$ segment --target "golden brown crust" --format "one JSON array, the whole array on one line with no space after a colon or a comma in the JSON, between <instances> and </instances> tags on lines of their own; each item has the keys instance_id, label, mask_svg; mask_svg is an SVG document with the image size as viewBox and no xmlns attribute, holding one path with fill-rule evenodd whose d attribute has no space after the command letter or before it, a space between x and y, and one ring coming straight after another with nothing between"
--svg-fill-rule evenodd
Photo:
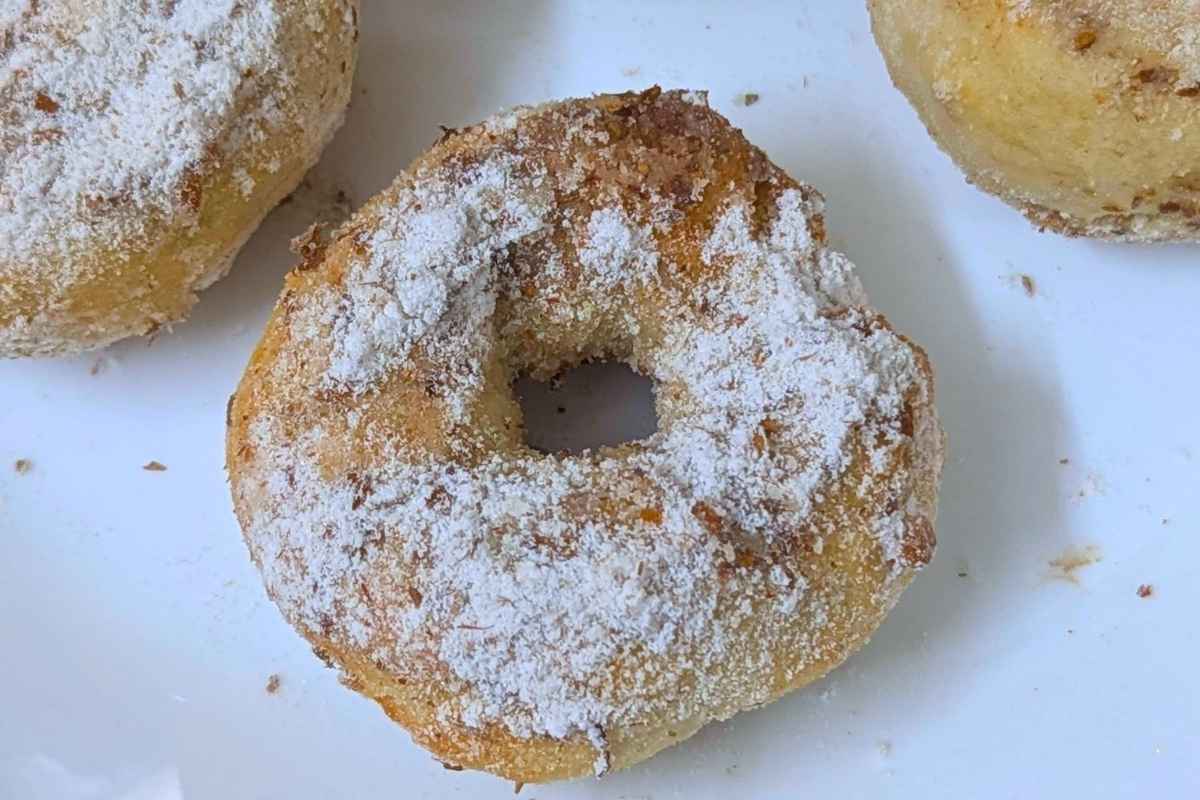
<instances>
[{"instance_id":1,"label":"golden brown crust","mask_svg":"<svg viewBox=\"0 0 1200 800\"><path fill-rule=\"evenodd\" d=\"M654 90L529 108L447 136L327 242L311 234L229 408L227 458L237 515L275 601L317 652L444 762L527 782L549 781L629 766L691 735L708 722L766 702L824 675L864 643L932 552L942 445L927 357L866 308L843 263L825 250L819 195L785 175L693 95ZM765 270L812 272L813 314L804 324L843 337L851 349L877 342L903 370L870 375L903 393L847 430L843 467L830 477L814 467L809 433L821 431L819 413L802 432L784 406L750 425L726 421L726 459L821 478L801 527L781 508L760 532L734 527L736 509L687 485L666 485L664 445L707 400L690 396L698 387L669 381L672 336L718 316L718 306L744 287L729 282L748 264L712 255L715 240L761 255L768 239L789 254L784 261L754 262L753 281ZM514 706L498 719L467 712L486 697L486 676L445 645L445 626L425 637L406 620L476 598L454 595L454 563L468 581L489 576L469 572L475 549L493 540L522 542L513 563L496 563L497 571L532 561L551 571L595 549L611 563L617 552L585 537L589 523L602 524L622 552L649 553L655 542L700 539L715 553L713 563L668 565L663 596L689 602L710 589L713 605L698 622L708 634L659 649L636 636L604 658L602 670L612 678L588 695L550 701L531 690L533 708ZM520 225L523 192L553 193L545 236L533 256L498 265L490 341L464 418L455 417L456 349L436 351L435 327L361 385L359 372L336 372L345 344L329 334L350 311L337 299L380 288L389 275L364 274L387 245L392 216L435 201L426 189L446 177L462 197L476 191L469 178L516 154L503 199L469 211L468 218L487 218L495 202L505 207L502 229ZM525 448L509 383L516 372L550 373L588 356L606 353L657 372L660 434L588 457L535 457ZM570 221L604 220L616 198L634 223L655 233L630 256L658 253L643 273L652 284L602 284L582 267L606 232ZM581 479L560 504L550 497L490 534L484 519L495 507L462 505L465 476L498 462L505 466L477 487L495 496L513 489L511 470L526 471L551 484L562 473ZM538 707L542 701L607 709L592 728L577 724L554 736L537 723L563 709ZM422 549L422 528L480 514L479 529L468 527L433 550ZM543 652L526 652L531 684L562 665ZM715 234L744 207L754 241ZM806 352L807 364L780 367L804 391L806 370L833 369ZM778 489L787 500L791 475L748 486L747 493ZM740 319L735 306L731 325L761 326L763 319ZM613 308L637 315L637 335ZM565 506L566 533L549 527L561 510ZM782 224L787 202L796 202L790 229ZM504 245L507 254L532 245L525 239ZM333 322L317 313L332 301ZM781 244L785 232L808 244ZM560 614L587 614L564 602ZM401 216L407 230L425 221ZM712 340L742 336L733 328ZM389 258L413 253L411 242Z\"/></svg>"},{"instance_id":2,"label":"golden brown crust","mask_svg":"<svg viewBox=\"0 0 1200 800\"><path fill-rule=\"evenodd\" d=\"M263 217L297 185L339 125L347 103L355 64L357 0L308 0L271 5L279 20L270 45L263 45L263 65L245 79L256 82L252 93L241 91L220 128L210 131L204 157L188 169L180 185L151 188L156 176L122 178L143 187L145 197L134 203L128 193L80 201L77 208L63 201L50 210L38 208L34 200L0 214L54 216L39 239L43 250L0 252L0 356L58 355L100 347L127 336L147 333L186 317L199 291L220 278ZM55 124L95 124L63 101L53 114ZM28 143L21 138L6 140L0 159L19 159ZM35 10L57 25L64 12L53 3L43 3ZM64 160L95 156L73 142L65 143ZM0 103L24 102L19 80ZM41 32L40 16L23 22L32 37ZM180 85L180 116L187 116L187 100ZM9 219L3 227L20 231L20 220ZM16 173L20 164L0 162L8 173Z\"/></svg>"},{"instance_id":3,"label":"golden brown crust","mask_svg":"<svg viewBox=\"0 0 1200 800\"><path fill-rule=\"evenodd\" d=\"M1200 240L1200 124L1200 25L1190 3L1183 0L1089 0L1014 2L1007 0L870 0L874 31L896 85L905 93L937 142L966 173L970 181L1016 207L1037 227L1069 235L1132 241Z\"/></svg>"}]
</instances>

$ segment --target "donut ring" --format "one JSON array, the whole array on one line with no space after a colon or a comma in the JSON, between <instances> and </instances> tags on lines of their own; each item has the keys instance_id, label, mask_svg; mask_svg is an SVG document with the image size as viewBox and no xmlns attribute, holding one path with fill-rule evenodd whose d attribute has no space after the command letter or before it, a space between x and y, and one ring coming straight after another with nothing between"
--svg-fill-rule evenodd
<instances>
[{"instance_id":1,"label":"donut ring","mask_svg":"<svg viewBox=\"0 0 1200 800\"><path fill-rule=\"evenodd\" d=\"M771 164L696 93L651 91L523 108L447 136L325 243L311 235L229 408L227 458L236 512L271 597L317 652L445 762L534 783L627 767L739 710L766 703L825 674L866 641L931 554L942 441L927 358L870 309L846 258L825 248L821 197ZM527 448L511 383L518 372L546 376L594 356L620 359L655 379L659 430L647 439L577 455L543 455Z\"/></svg>"},{"instance_id":2,"label":"donut ring","mask_svg":"<svg viewBox=\"0 0 1200 800\"><path fill-rule=\"evenodd\" d=\"M124 337L147 333L184 318L201 290L220 278L267 212L294 189L339 126L349 99L357 46L357 0L17 0L0 10L0 198L0 356L60 355L100 347Z\"/></svg>"},{"instance_id":3,"label":"donut ring","mask_svg":"<svg viewBox=\"0 0 1200 800\"><path fill-rule=\"evenodd\" d=\"M1017 208L1038 227L1070 235L1132 241L1200 240L1200 17L1194 0L955 0L869 0L875 34L896 85L907 95L937 143L957 162L972 182Z\"/></svg>"}]
</instances>

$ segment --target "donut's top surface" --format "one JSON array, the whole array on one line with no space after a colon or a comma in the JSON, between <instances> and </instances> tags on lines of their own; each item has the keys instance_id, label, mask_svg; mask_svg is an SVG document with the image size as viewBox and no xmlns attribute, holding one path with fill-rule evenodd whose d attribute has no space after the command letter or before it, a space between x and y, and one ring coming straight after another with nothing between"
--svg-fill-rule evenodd
<instances>
[{"instance_id":1,"label":"donut's top surface","mask_svg":"<svg viewBox=\"0 0 1200 800\"><path fill-rule=\"evenodd\" d=\"M925 357L870 310L847 259L825 247L821 197L774 167L696 93L652 91L517 110L447 137L325 244L311 238L230 409L229 463L238 513L269 590L291 621L345 664L352 658L429 689L430 725L499 726L517 737L585 735L595 743L613 726L662 717L719 716L773 696L815 664L834 665L877 624L915 568L928 559L940 444ZM546 376L587 357L623 359L655 380L659 430L645 440L576 455L536 453L525 446L510 383L520 372Z\"/></svg>"},{"instance_id":2,"label":"donut's top surface","mask_svg":"<svg viewBox=\"0 0 1200 800\"><path fill-rule=\"evenodd\" d=\"M1182 84L1200 86L1200 0L1008 0L1009 16L1016 21L1053 26L1074 32L1073 44L1080 50L1090 49L1102 36L1113 35L1118 36L1129 50L1141 49L1143 54L1156 56L1177 72Z\"/></svg>"},{"instance_id":3,"label":"donut's top surface","mask_svg":"<svg viewBox=\"0 0 1200 800\"><path fill-rule=\"evenodd\" d=\"M1177 83L1179 89L1200 88L1200 0L1008 0L1010 18L1018 23L1034 24L1066 30L1076 51L1087 51L1099 44L1104 47L1114 38L1126 55L1140 55L1148 60L1142 66L1150 71L1155 68L1172 70L1171 83ZM1125 72L1129 64L1115 62L1113 68ZM1162 75L1157 79L1164 82L1168 76Z\"/></svg>"},{"instance_id":4,"label":"donut's top surface","mask_svg":"<svg viewBox=\"0 0 1200 800\"><path fill-rule=\"evenodd\" d=\"M312 25L325 24L312 2L286 3L276 0L4 0L0 7L0 272L10 281L54 287L89 281L108 253L154 245L141 241L143 232L193 217L199 207L201 186L216 163L262 141L303 114L289 98L289 81L295 77L295 20L305 14ZM244 192L251 193L253 179L243 171Z\"/></svg>"}]
</instances>

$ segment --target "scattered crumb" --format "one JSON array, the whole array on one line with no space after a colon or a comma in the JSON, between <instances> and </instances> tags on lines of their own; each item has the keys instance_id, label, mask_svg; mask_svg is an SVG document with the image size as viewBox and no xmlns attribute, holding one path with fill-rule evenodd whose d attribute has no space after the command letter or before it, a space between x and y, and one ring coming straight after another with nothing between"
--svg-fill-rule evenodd
<instances>
[{"instance_id":1,"label":"scattered crumb","mask_svg":"<svg viewBox=\"0 0 1200 800\"><path fill-rule=\"evenodd\" d=\"M31 471L33 465L31 461L27 459L22 458L16 460L14 463L14 469L17 474L22 475L26 474Z\"/></svg>"},{"instance_id":2,"label":"scattered crumb","mask_svg":"<svg viewBox=\"0 0 1200 800\"><path fill-rule=\"evenodd\" d=\"M102 373L106 367L106 363L103 358L98 358L92 365L88 373L92 376L96 376Z\"/></svg>"},{"instance_id":3,"label":"scattered crumb","mask_svg":"<svg viewBox=\"0 0 1200 800\"><path fill-rule=\"evenodd\" d=\"M757 93L752 92L748 92L743 95L742 100L743 105L749 107L759 102L761 96Z\"/></svg>"},{"instance_id":4,"label":"scattered crumb","mask_svg":"<svg viewBox=\"0 0 1200 800\"><path fill-rule=\"evenodd\" d=\"M1148 598L1154 594L1154 587L1150 584L1141 584L1137 590L1137 596L1140 598Z\"/></svg>"},{"instance_id":5,"label":"scattered crumb","mask_svg":"<svg viewBox=\"0 0 1200 800\"><path fill-rule=\"evenodd\" d=\"M268 678L265 687L266 694L274 695L279 691L281 683L281 677L277 674L271 674Z\"/></svg>"},{"instance_id":6,"label":"scattered crumb","mask_svg":"<svg viewBox=\"0 0 1200 800\"><path fill-rule=\"evenodd\" d=\"M838 692L836 686L829 686L822 690L819 695L821 702L826 704L831 703L833 699L837 696Z\"/></svg>"},{"instance_id":7,"label":"scattered crumb","mask_svg":"<svg viewBox=\"0 0 1200 800\"><path fill-rule=\"evenodd\" d=\"M1170 518L1167 517L1163 517L1161 520L1161 525L1165 526L1170 524Z\"/></svg>"},{"instance_id":8,"label":"scattered crumb","mask_svg":"<svg viewBox=\"0 0 1200 800\"><path fill-rule=\"evenodd\" d=\"M142 470L154 472L162 472L167 470L167 467L163 464L155 460L151 460L142 467Z\"/></svg>"},{"instance_id":9,"label":"scattered crumb","mask_svg":"<svg viewBox=\"0 0 1200 800\"><path fill-rule=\"evenodd\" d=\"M880 756L884 758L888 758L892 755L893 749L893 745L891 741L887 740L880 740L877 745Z\"/></svg>"},{"instance_id":10,"label":"scattered crumb","mask_svg":"<svg viewBox=\"0 0 1200 800\"><path fill-rule=\"evenodd\" d=\"M1070 459L1068 458L1062 458L1057 462L1061 465L1069 465L1070 463Z\"/></svg>"},{"instance_id":11,"label":"scattered crumb","mask_svg":"<svg viewBox=\"0 0 1200 800\"><path fill-rule=\"evenodd\" d=\"M626 67L621 70L621 74L626 77L633 77L639 75L641 71L641 67L634 66L636 67Z\"/></svg>"},{"instance_id":12,"label":"scattered crumb","mask_svg":"<svg viewBox=\"0 0 1200 800\"><path fill-rule=\"evenodd\" d=\"M1037 284L1034 278L1028 274L1015 272L1000 276L1001 281L1008 287L1022 290L1027 297L1034 298L1037 294Z\"/></svg>"},{"instance_id":13,"label":"scattered crumb","mask_svg":"<svg viewBox=\"0 0 1200 800\"><path fill-rule=\"evenodd\" d=\"M1087 545L1082 547L1076 546L1069 548L1056 558L1048 562L1053 571L1048 577L1052 580L1062 580L1076 585L1080 583L1076 573L1079 569L1096 564L1102 560L1100 548L1094 545Z\"/></svg>"}]
</instances>

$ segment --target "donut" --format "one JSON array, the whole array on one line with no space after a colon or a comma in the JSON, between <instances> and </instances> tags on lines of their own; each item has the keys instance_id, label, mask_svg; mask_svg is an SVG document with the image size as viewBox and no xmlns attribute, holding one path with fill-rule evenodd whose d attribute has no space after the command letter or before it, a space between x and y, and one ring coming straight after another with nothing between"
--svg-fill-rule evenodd
<instances>
[{"instance_id":1,"label":"donut","mask_svg":"<svg viewBox=\"0 0 1200 800\"><path fill-rule=\"evenodd\" d=\"M0 337L0 357L64 355L101 347L125 337L149 333L185 317L201 291L227 272L238 250L272 208L293 190L340 125L349 99L357 46L357 0L13 0L0 6Z\"/></svg>"},{"instance_id":2,"label":"donut","mask_svg":"<svg viewBox=\"0 0 1200 800\"><path fill-rule=\"evenodd\" d=\"M875 35L895 83L909 99L937 143L957 162L971 182L1017 208L1037 227L1069 235L1138 242L1200 241L1200 6L1189 0L869 0Z\"/></svg>"},{"instance_id":3,"label":"donut","mask_svg":"<svg viewBox=\"0 0 1200 800\"><path fill-rule=\"evenodd\" d=\"M821 195L789 177L708 106L705 93L652 90L521 108L447 135L332 235L312 231L228 409L227 462L236 514L270 597L348 686L375 700L444 764L488 771L518 782L545 782L628 767L693 734L706 723L770 701L825 674L866 641L931 554L942 446L928 358L869 307L848 259L826 246ZM527 446L512 383L518 375L547 378L591 358L621 361L654 380L658 429L648 438L580 453L540 453Z\"/></svg>"}]
</instances>

